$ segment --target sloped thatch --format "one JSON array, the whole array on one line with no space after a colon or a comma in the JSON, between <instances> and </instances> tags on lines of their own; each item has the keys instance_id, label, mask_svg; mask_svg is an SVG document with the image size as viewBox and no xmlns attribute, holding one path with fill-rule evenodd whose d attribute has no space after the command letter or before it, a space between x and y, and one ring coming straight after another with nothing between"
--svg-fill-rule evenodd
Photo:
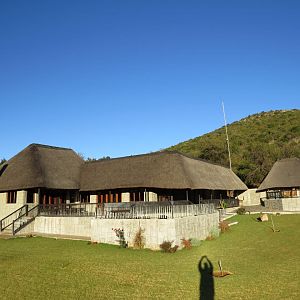
<instances>
[{"instance_id":1,"label":"sloped thatch","mask_svg":"<svg viewBox=\"0 0 300 300\"><path fill-rule=\"evenodd\" d=\"M92 191L122 188L155 188L178 189L200 189L223 190L247 190L246 186L232 171L224 167L213 164L200 160L190 158L178 153L170 152L159 152L150 154L90 162L87 163L83 166L81 174L81 191Z\"/></svg>"},{"instance_id":2,"label":"sloped thatch","mask_svg":"<svg viewBox=\"0 0 300 300\"><path fill-rule=\"evenodd\" d=\"M281 188L285 188L300 187L300 158L289 158L280 160L275 163L270 171L257 190L258 192L270 189Z\"/></svg>"},{"instance_id":3,"label":"sloped thatch","mask_svg":"<svg viewBox=\"0 0 300 300\"><path fill-rule=\"evenodd\" d=\"M80 168L84 162L73 150L69 149L36 144L31 144L1 166L0 175L0 191L16 190L41 187L39 188L60 189L79 189Z\"/></svg>"}]
</instances>

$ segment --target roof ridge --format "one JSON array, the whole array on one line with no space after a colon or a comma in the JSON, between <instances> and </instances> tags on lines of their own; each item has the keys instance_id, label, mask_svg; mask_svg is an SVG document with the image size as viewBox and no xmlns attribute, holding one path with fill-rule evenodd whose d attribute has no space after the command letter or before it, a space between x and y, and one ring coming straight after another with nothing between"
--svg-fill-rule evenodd
<instances>
[{"instance_id":1,"label":"roof ridge","mask_svg":"<svg viewBox=\"0 0 300 300\"><path fill-rule=\"evenodd\" d=\"M107 158L101 158L96 160L86 161L84 162L88 164L93 163L98 163L106 161L113 161L123 159L129 158L133 158L147 156L151 156L163 154L168 153L170 153L170 151L158 151L154 152L146 153L141 154L131 155L119 157L111 158L105 159Z\"/></svg>"},{"instance_id":2,"label":"roof ridge","mask_svg":"<svg viewBox=\"0 0 300 300\"><path fill-rule=\"evenodd\" d=\"M41 148L55 149L60 150L68 150L75 151L71 148L70 148L55 146L50 145L35 143L31 143L33 144L30 144L26 147L29 148L30 148L35 146Z\"/></svg>"},{"instance_id":3,"label":"roof ridge","mask_svg":"<svg viewBox=\"0 0 300 300\"><path fill-rule=\"evenodd\" d=\"M85 164L99 163L104 162L119 160L128 158L132 158L133 159L137 157L151 156L154 155L161 155L165 154L178 155L194 160L199 161L217 166L222 167L226 169L230 169L229 168L223 165L200 158L196 158L186 154L182 153L178 151L172 150L161 150L163 151L158 151L154 152L139 154L135 155L131 155L119 157L111 158L107 159L103 158L97 159L98 160L85 161Z\"/></svg>"}]
</instances>

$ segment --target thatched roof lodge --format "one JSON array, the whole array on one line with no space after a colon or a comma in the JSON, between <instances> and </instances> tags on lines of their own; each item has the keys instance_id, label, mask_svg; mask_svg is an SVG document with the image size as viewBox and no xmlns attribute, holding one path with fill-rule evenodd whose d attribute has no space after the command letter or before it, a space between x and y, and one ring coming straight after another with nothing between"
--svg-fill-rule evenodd
<instances>
[{"instance_id":1,"label":"thatched roof lodge","mask_svg":"<svg viewBox=\"0 0 300 300\"><path fill-rule=\"evenodd\" d=\"M229 190L244 190L248 188L245 185L230 169L198 159L193 159L176 152L157 152L155 153L111 159L106 159L88 162L83 165L81 175L81 191L92 191L122 188L132 188L136 187L147 188L178 189L194 189Z\"/></svg>"},{"instance_id":2,"label":"thatched roof lodge","mask_svg":"<svg viewBox=\"0 0 300 300\"><path fill-rule=\"evenodd\" d=\"M176 152L168 152L164 151L154 153L120 158L88 162L83 165L81 175L81 185L80 190L83 192L93 192L118 190L124 192L134 191L138 192L151 191L162 196L162 201L165 198L169 200L183 200L185 199L197 201L202 198L208 199L218 197L223 192L225 198L228 191L243 191L247 189L246 185L229 169L206 161L191 158ZM191 191L189 195L186 195L186 190ZM141 198L140 192L139 195L132 195ZM213 191L216 194L212 195Z\"/></svg>"},{"instance_id":3,"label":"thatched roof lodge","mask_svg":"<svg viewBox=\"0 0 300 300\"><path fill-rule=\"evenodd\" d=\"M287 195L292 196L292 191L294 191L295 196L300 188L300 158L289 158L280 160L275 163L270 171L257 190L258 192L263 191L270 191L280 191Z\"/></svg>"},{"instance_id":4,"label":"thatched roof lodge","mask_svg":"<svg viewBox=\"0 0 300 300\"><path fill-rule=\"evenodd\" d=\"M72 149L36 144L31 144L0 167L0 192L8 192L8 203L16 203L16 191L27 190L27 203L58 204L68 201L95 202L159 201L168 200L189 200L197 203L200 199L222 199L235 196L240 192L246 190L246 186L230 169L201 160L191 158L176 152L161 152L113 159L84 162Z\"/></svg>"}]
</instances>

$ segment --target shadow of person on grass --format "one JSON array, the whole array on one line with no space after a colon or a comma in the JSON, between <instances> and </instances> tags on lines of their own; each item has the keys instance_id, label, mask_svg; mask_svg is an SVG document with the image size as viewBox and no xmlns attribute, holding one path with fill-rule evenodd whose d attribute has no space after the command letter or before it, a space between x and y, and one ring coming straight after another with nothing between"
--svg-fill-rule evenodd
<instances>
[{"instance_id":1,"label":"shadow of person on grass","mask_svg":"<svg viewBox=\"0 0 300 300\"><path fill-rule=\"evenodd\" d=\"M213 300L215 292L214 291L214 285L213 270L213 266L211 262L207 257L208 256L202 256L199 262L198 267L200 273L200 277L199 290L200 300Z\"/></svg>"}]
</instances>

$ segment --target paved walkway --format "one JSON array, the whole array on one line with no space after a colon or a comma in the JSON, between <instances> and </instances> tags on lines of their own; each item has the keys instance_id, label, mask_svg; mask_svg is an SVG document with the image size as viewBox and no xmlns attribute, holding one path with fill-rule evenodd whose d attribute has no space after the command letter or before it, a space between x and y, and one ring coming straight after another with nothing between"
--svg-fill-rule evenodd
<instances>
[{"instance_id":1,"label":"paved walkway","mask_svg":"<svg viewBox=\"0 0 300 300\"><path fill-rule=\"evenodd\" d=\"M245 206L246 213L272 213L289 214L299 214L300 212L300 211L285 211L277 209L267 208L261 205L257 205L253 206Z\"/></svg>"}]
</instances>

